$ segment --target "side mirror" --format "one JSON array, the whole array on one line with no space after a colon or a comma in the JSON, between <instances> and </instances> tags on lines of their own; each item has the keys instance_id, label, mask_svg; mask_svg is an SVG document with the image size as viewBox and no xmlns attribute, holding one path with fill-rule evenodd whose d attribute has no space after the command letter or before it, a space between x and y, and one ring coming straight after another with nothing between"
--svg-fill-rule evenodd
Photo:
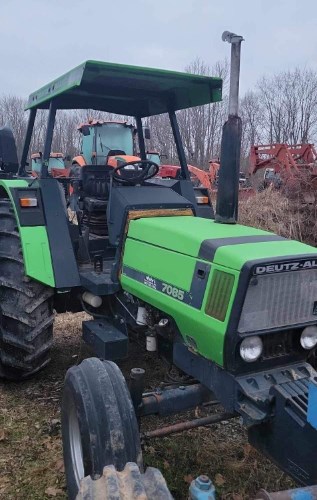
<instances>
[{"instance_id":1,"label":"side mirror","mask_svg":"<svg viewBox=\"0 0 317 500\"><path fill-rule=\"evenodd\" d=\"M144 138L147 139L151 139L151 137L150 128L148 127L144 127Z\"/></svg>"},{"instance_id":2,"label":"side mirror","mask_svg":"<svg viewBox=\"0 0 317 500\"><path fill-rule=\"evenodd\" d=\"M81 131L83 135L83 136L87 136L90 135L90 129L88 125L84 125L81 127Z\"/></svg>"}]
</instances>

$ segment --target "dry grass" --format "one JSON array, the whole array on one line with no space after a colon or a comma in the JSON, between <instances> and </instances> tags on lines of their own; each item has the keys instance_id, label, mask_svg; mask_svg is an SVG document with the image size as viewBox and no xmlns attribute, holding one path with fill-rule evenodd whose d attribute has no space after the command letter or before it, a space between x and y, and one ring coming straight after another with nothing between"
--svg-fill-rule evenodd
<instances>
[{"instance_id":1,"label":"dry grass","mask_svg":"<svg viewBox=\"0 0 317 500\"><path fill-rule=\"evenodd\" d=\"M292 193L292 196L288 193L268 189L252 196L247 199L240 202L239 207L239 222L243 224L271 231L287 238L295 239L316 246L317 244L317 206L315 202L311 203L305 203L303 198L300 193Z\"/></svg>"}]
</instances>

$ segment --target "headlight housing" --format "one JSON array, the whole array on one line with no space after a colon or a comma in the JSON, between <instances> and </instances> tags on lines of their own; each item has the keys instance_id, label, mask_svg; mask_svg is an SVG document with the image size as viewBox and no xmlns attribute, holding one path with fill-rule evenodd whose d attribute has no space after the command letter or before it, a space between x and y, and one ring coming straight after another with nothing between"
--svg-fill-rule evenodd
<instances>
[{"instance_id":1,"label":"headlight housing","mask_svg":"<svg viewBox=\"0 0 317 500\"><path fill-rule=\"evenodd\" d=\"M256 336L252 336L244 338L240 345L240 355L242 359L246 362L253 362L257 360L261 356L263 349L263 342L259 336L255 335Z\"/></svg>"},{"instance_id":2,"label":"headlight housing","mask_svg":"<svg viewBox=\"0 0 317 500\"><path fill-rule=\"evenodd\" d=\"M307 326L303 331L300 338L300 343L303 348L308 350L314 348L317 344L317 326Z\"/></svg>"}]
</instances>

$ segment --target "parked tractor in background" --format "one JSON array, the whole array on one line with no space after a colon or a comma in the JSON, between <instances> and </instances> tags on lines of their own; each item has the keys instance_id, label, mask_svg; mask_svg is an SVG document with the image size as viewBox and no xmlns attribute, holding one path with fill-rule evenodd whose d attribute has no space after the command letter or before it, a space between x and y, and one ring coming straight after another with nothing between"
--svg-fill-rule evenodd
<instances>
[{"instance_id":1,"label":"parked tractor in background","mask_svg":"<svg viewBox=\"0 0 317 500\"><path fill-rule=\"evenodd\" d=\"M88 122L80 125L78 129L81 134L81 150L80 154L73 158L72 162L73 166L78 166L83 167L84 165L103 164L115 167L124 162L136 161L140 157L135 154L135 137L137 132L135 126L124 121L115 121L89 120Z\"/></svg>"},{"instance_id":2,"label":"parked tractor in background","mask_svg":"<svg viewBox=\"0 0 317 500\"><path fill-rule=\"evenodd\" d=\"M69 177L70 168L66 166L65 162L66 158L62 153L57 153L51 152L48 165L48 171L52 177ZM41 152L37 153L33 153L31 156L31 172L34 177L36 177L40 174L42 167L43 156Z\"/></svg>"},{"instance_id":3,"label":"parked tractor in background","mask_svg":"<svg viewBox=\"0 0 317 500\"><path fill-rule=\"evenodd\" d=\"M137 128L133 125L126 122L114 121L91 120L86 123L79 126L79 130L82 135L81 142L81 154L73 158L72 165L72 174L79 176L81 170L77 168L89 164L98 164L103 163L114 168L125 162L136 162L140 157L137 144ZM188 166L192 180L197 189L195 190L197 202L205 205L210 206L210 202L208 192L205 188L210 189L211 185L208 181L208 174L196 167ZM155 163L160 167L156 178L165 179L177 179L180 175L180 167L171 165L161 165L161 156L159 152L146 149L146 158ZM144 137L145 140L150 139L150 131L148 127L143 127Z\"/></svg>"}]
</instances>

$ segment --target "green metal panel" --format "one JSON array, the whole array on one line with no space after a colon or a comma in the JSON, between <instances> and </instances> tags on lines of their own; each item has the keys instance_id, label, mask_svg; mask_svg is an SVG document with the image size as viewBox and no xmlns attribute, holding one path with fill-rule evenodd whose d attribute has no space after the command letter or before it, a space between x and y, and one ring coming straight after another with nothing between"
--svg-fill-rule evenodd
<instances>
[{"instance_id":1,"label":"green metal panel","mask_svg":"<svg viewBox=\"0 0 317 500\"><path fill-rule=\"evenodd\" d=\"M162 281L189 293L196 263L203 261L198 256L201 244L204 240L242 237L266 235L271 233L239 225L222 225L209 220L195 217L162 217L160 218L148 218L131 221L124 250L121 284L124 289L173 317L176 322L185 342L206 358L211 359L223 367L223 357L224 339L242 267L246 262L270 258L274 261L278 258L310 254L316 255L316 249L296 241L286 240L237 244L233 241L232 245L220 246L209 263L211 267L208 283L202 282L204 297L200 307L190 305L151 286L151 279ZM227 305L226 315L223 310L218 319L207 314L206 310L212 286L218 283L219 272L227 273L230 283L230 289L226 289L225 298ZM145 281L127 274L126 266L136 273L141 272L147 275Z\"/></svg>"},{"instance_id":2,"label":"green metal panel","mask_svg":"<svg viewBox=\"0 0 317 500\"><path fill-rule=\"evenodd\" d=\"M35 226L33 227L19 227L22 245L23 255L26 275L35 279L52 287L54 287L55 283L50 252L48 242L47 234L45 226Z\"/></svg>"},{"instance_id":3,"label":"green metal panel","mask_svg":"<svg viewBox=\"0 0 317 500\"><path fill-rule=\"evenodd\" d=\"M210 103L221 100L222 82L221 78L215 78L165 70L95 61L86 61L86 62L53 81L30 95L26 109L37 108L47 109L54 98L59 109L87 109L91 108L123 115L144 117Z\"/></svg>"},{"instance_id":4,"label":"green metal panel","mask_svg":"<svg viewBox=\"0 0 317 500\"><path fill-rule=\"evenodd\" d=\"M164 251L159 247L134 240L129 238L126 243L124 255L124 264L130 267L141 270L144 273L154 276L185 290L189 291L196 261L196 260L186 255L169 252ZM168 259L165 266L164 258Z\"/></svg>"},{"instance_id":5,"label":"green metal panel","mask_svg":"<svg viewBox=\"0 0 317 500\"><path fill-rule=\"evenodd\" d=\"M228 237L232 237L270 234L264 231L236 224L230 226L216 223L210 219L186 216L186 217L181 216L179 217L169 217L147 218L131 221L129 227L129 237L136 238L160 246L171 249L179 253L185 253L197 257L201 244L204 240Z\"/></svg>"},{"instance_id":6,"label":"green metal panel","mask_svg":"<svg viewBox=\"0 0 317 500\"><path fill-rule=\"evenodd\" d=\"M234 284L225 319L220 321L207 315L204 311L208 293L206 293L200 308L193 307L163 293L159 292L140 282L122 273L121 282L122 288L173 317L186 343L196 348L197 352L223 366L223 352L224 338L234 295L240 273L230 270L228 271L234 276ZM188 292L191 284L197 259L186 255L182 255L138 241L134 241L127 238L124 254L124 265L143 272L152 277L159 279ZM226 270L219 266L213 266L206 287L206 292L209 288L214 270Z\"/></svg>"},{"instance_id":7,"label":"green metal panel","mask_svg":"<svg viewBox=\"0 0 317 500\"><path fill-rule=\"evenodd\" d=\"M79 86L82 80L83 74L85 68L85 64L81 64L48 84L42 87L34 93L30 94L27 105L26 109L37 108L48 108L51 100L61 94L66 92L71 89L74 89ZM43 105L44 102L48 102L47 106Z\"/></svg>"},{"instance_id":8,"label":"green metal panel","mask_svg":"<svg viewBox=\"0 0 317 500\"><path fill-rule=\"evenodd\" d=\"M203 241L250 236L263 236L273 234L262 230L237 224L233 225L219 224L213 220L194 217L182 217L175 217L147 218L131 221L129 227L129 237L170 249L178 253L185 253L197 258ZM286 239L278 241L255 243L248 243L222 246L218 248L213 259L214 263L239 270L246 261L257 259L273 258L281 256L288 256L304 254L317 254L316 250L312 247L296 241Z\"/></svg>"},{"instance_id":9,"label":"green metal panel","mask_svg":"<svg viewBox=\"0 0 317 500\"><path fill-rule=\"evenodd\" d=\"M278 241L255 243L251 243L228 246L220 247L215 254L214 262L221 263L227 262L229 266L235 269L241 269L245 262L253 260L258 260L269 258L275 259L281 257L294 257L309 254L316 256L317 252L316 248L310 246L297 241L289 240L281 240L283 241Z\"/></svg>"},{"instance_id":10,"label":"green metal panel","mask_svg":"<svg viewBox=\"0 0 317 500\"><path fill-rule=\"evenodd\" d=\"M52 287L55 286L51 257L46 227L42 226L23 227L19 225L18 216L10 188L27 188L29 183L25 180L20 179L18 180L0 180L0 187L4 188L12 202L17 220L18 227L21 239L25 270L26 275Z\"/></svg>"}]
</instances>

